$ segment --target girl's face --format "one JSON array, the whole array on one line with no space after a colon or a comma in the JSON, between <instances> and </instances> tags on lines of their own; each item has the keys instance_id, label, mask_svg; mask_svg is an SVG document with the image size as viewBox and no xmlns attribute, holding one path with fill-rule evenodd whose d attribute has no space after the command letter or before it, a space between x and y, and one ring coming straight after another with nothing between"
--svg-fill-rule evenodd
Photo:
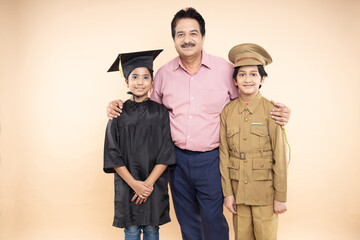
<instances>
[{"instance_id":1,"label":"girl's face","mask_svg":"<svg viewBox=\"0 0 360 240\"><path fill-rule=\"evenodd\" d=\"M242 66L240 67L237 75L235 80L234 81L235 85L239 88L240 94L243 97L247 97L245 98L251 99L257 95L259 91L259 86L263 83L263 79L262 79L260 74L259 73L258 68L255 64L254 66Z\"/></svg>"},{"instance_id":2,"label":"girl's face","mask_svg":"<svg viewBox=\"0 0 360 240\"><path fill-rule=\"evenodd\" d=\"M146 67L138 67L133 70L130 74L126 82L129 89L134 95L134 99L136 102L140 102L147 98L148 96L148 92L152 86L152 80L151 75L149 71Z\"/></svg>"}]
</instances>

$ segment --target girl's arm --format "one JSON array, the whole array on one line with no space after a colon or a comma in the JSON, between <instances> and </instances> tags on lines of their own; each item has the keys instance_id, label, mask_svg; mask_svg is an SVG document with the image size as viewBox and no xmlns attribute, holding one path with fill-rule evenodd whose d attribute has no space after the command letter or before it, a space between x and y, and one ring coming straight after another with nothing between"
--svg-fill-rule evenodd
<instances>
[{"instance_id":1,"label":"girl's arm","mask_svg":"<svg viewBox=\"0 0 360 240\"><path fill-rule=\"evenodd\" d=\"M167 166L168 165L158 164L157 163L149 176L145 181L148 185L152 187L157 180L163 173L166 170Z\"/></svg>"},{"instance_id":2,"label":"girl's arm","mask_svg":"<svg viewBox=\"0 0 360 240\"><path fill-rule=\"evenodd\" d=\"M147 197L152 193L153 187L147 183L142 181L135 180L132 176L128 170L125 166L120 167L114 168L117 174L130 186L141 199L145 199Z\"/></svg>"},{"instance_id":3,"label":"girl's arm","mask_svg":"<svg viewBox=\"0 0 360 240\"><path fill-rule=\"evenodd\" d=\"M157 163L148 178L146 179L144 183L145 183L153 189L153 186L157 180L163 173L166 170L167 166L168 165L158 164ZM147 195L145 198L141 198L137 193L135 193L132 199L133 202L137 198L136 203L137 204L145 203L148 197Z\"/></svg>"}]
</instances>

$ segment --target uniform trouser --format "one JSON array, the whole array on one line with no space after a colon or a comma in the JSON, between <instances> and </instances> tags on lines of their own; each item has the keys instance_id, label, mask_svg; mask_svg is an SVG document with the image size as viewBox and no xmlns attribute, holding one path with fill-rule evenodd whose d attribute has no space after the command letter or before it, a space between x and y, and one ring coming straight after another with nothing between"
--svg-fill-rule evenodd
<instances>
[{"instance_id":1,"label":"uniform trouser","mask_svg":"<svg viewBox=\"0 0 360 240\"><path fill-rule=\"evenodd\" d=\"M233 214L233 220L235 235L235 240L277 240L278 215L274 213L273 209L273 205L257 206L251 205L237 204L237 214Z\"/></svg>"},{"instance_id":2,"label":"uniform trouser","mask_svg":"<svg viewBox=\"0 0 360 240\"><path fill-rule=\"evenodd\" d=\"M229 228L223 213L223 197L221 185L221 181L219 167L219 153L218 149L206 152L196 152L184 150L177 148L175 150L177 163L176 167L170 171L170 184L176 216L180 225L183 239L188 240L229 240Z\"/></svg>"}]
</instances>

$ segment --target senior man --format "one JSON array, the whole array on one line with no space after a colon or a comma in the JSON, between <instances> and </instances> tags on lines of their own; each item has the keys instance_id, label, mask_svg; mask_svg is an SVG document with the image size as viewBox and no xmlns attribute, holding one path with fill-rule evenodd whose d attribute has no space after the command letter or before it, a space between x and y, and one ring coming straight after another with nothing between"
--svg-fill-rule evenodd
<instances>
[{"instance_id":1,"label":"senior man","mask_svg":"<svg viewBox=\"0 0 360 240\"><path fill-rule=\"evenodd\" d=\"M179 56L161 67L155 76L153 88L150 98L155 101L165 105L169 111L172 138L175 146L177 165L170 173L170 184L176 216L180 225L183 239L190 240L229 240L229 228L223 213L223 198L219 168L219 150L220 114L223 108L229 101L238 97L238 92L232 80L233 69L231 64L223 59L206 53L203 49L203 45L205 38L205 22L202 16L192 7L178 11L171 22L171 29L175 47ZM281 125L287 124L291 110L282 104L277 104L277 108L271 112L271 116ZM118 117L121 112L122 101L116 100L108 104L108 118Z\"/></svg>"}]
</instances>

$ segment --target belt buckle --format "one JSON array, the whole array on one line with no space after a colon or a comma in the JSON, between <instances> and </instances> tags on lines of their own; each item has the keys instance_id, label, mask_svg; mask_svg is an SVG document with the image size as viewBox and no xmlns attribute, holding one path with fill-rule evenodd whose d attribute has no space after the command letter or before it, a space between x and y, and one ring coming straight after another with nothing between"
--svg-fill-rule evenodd
<instances>
[{"instance_id":1,"label":"belt buckle","mask_svg":"<svg viewBox=\"0 0 360 240\"><path fill-rule=\"evenodd\" d=\"M240 158L241 160L245 160L246 156L245 152L240 152Z\"/></svg>"}]
</instances>

